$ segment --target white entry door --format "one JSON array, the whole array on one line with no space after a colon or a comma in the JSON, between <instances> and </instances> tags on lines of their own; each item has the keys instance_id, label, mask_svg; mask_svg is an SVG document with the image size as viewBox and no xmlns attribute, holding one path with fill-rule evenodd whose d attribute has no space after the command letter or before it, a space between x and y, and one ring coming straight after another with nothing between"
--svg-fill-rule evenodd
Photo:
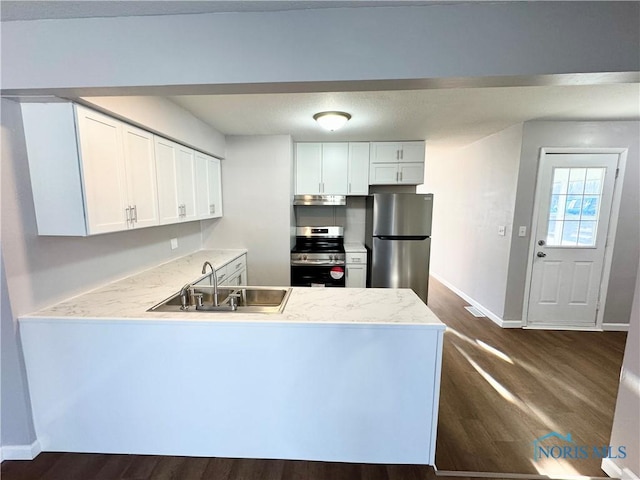
<instances>
[{"instance_id":1,"label":"white entry door","mask_svg":"<svg viewBox=\"0 0 640 480\"><path fill-rule=\"evenodd\" d=\"M538 211L533 231L535 244L530 283L527 324L531 326L562 327L595 327L610 215L619 154L551 154L545 153L541 161L536 198Z\"/></svg>"}]
</instances>

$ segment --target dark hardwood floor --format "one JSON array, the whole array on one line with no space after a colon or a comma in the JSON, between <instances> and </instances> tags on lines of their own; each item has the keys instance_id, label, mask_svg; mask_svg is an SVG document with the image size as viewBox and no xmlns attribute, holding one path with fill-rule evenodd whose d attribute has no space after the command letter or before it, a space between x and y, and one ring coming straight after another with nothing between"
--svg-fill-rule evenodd
<instances>
[{"instance_id":1,"label":"dark hardwood floor","mask_svg":"<svg viewBox=\"0 0 640 480\"><path fill-rule=\"evenodd\" d=\"M464 309L466 302L432 278L430 282L429 306L448 327L445 335L436 456L437 470L604 476L598 459L548 459L533 462L533 440L554 430L563 435L571 433L576 445L608 445L609 441L626 337L625 332L591 332L502 329L487 318L476 318Z\"/></svg>"},{"instance_id":2,"label":"dark hardwood floor","mask_svg":"<svg viewBox=\"0 0 640 480\"><path fill-rule=\"evenodd\" d=\"M533 439L552 431L570 433L580 445L608 445L626 334L615 332L598 333L501 329L486 318L475 318L464 309L466 302L435 280L430 279L429 307L449 326L445 334L436 462L439 471L517 473L535 476L544 474L604 476L596 459L533 462ZM437 474L428 466L376 465L274 460L56 453L42 453L34 461L4 461L1 468L1 480L152 480L169 479L192 480L434 480Z\"/></svg>"}]
</instances>

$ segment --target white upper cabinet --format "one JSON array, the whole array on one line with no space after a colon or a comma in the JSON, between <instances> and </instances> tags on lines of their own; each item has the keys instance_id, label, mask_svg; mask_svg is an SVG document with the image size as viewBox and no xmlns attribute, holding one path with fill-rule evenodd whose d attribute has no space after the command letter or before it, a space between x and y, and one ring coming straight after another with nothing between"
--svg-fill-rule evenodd
<instances>
[{"instance_id":1,"label":"white upper cabinet","mask_svg":"<svg viewBox=\"0 0 640 480\"><path fill-rule=\"evenodd\" d=\"M373 185L392 184L402 184L413 185L423 183L424 179L425 144L421 141L414 142L371 142L370 173L369 184Z\"/></svg>"},{"instance_id":2,"label":"white upper cabinet","mask_svg":"<svg viewBox=\"0 0 640 480\"><path fill-rule=\"evenodd\" d=\"M339 194L343 195L347 194L348 148L348 143L296 143L295 173L296 185L295 194Z\"/></svg>"},{"instance_id":3,"label":"white upper cabinet","mask_svg":"<svg viewBox=\"0 0 640 480\"><path fill-rule=\"evenodd\" d=\"M154 148L151 134L89 109L68 103L54 103L48 104L31 103L22 105L23 119L38 232L43 235L86 236L158 224Z\"/></svg>"},{"instance_id":4,"label":"white upper cabinet","mask_svg":"<svg viewBox=\"0 0 640 480\"><path fill-rule=\"evenodd\" d=\"M160 217L160 224L167 224L197 219L196 210L195 153L192 149L160 137L155 137L158 200Z\"/></svg>"},{"instance_id":5,"label":"white upper cabinet","mask_svg":"<svg viewBox=\"0 0 640 480\"><path fill-rule=\"evenodd\" d=\"M176 223L181 220L182 210L179 206L177 171L178 167L177 160L177 148L175 143L170 141L156 136L155 141L156 163L156 169L160 223L165 224Z\"/></svg>"},{"instance_id":6,"label":"white upper cabinet","mask_svg":"<svg viewBox=\"0 0 640 480\"><path fill-rule=\"evenodd\" d=\"M321 193L322 185L322 143L297 143L295 154L295 194L317 194Z\"/></svg>"},{"instance_id":7,"label":"white upper cabinet","mask_svg":"<svg viewBox=\"0 0 640 480\"><path fill-rule=\"evenodd\" d=\"M349 144L348 173L348 195L368 195L370 146L368 142L355 142Z\"/></svg>"},{"instance_id":8,"label":"white upper cabinet","mask_svg":"<svg viewBox=\"0 0 640 480\"><path fill-rule=\"evenodd\" d=\"M194 150L85 107L68 103L24 103L22 107L23 119L38 233L42 235L83 236L199 219L196 209L196 167ZM215 179L208 193L213 200L209 204L219 206L216 215L221 215L220 179L219 160L207 157L212 162L205 166L206 178Z\"/></svg>"},{"instance_id":9,"label":"white upper cabinet","mask_svg":"<svg viewBox=\"0 0 640 480\"><path fill-rule=\"evenodd\" d=\"M181 221L190 221L197 219L196 210L196 194L195 171L195 151L189 148L178 144L177 149L177 163L178 195L179 205L182 209Z\"/></svg>"},{"instance_id":10,"label":"white upper cabinet","mask_svg":"<svg viewBox=\"0 0 640 480\"><path fill-rule=\"evenodd\" d=\"M198 219L216 218L222 216L221 164L219 159L197 152L195 154L196 176L196 210Z\"/></svg>"},{"instance_id":11,"label":"white upper cabinet","mask_svg":"<svg viewBox=\"0 0 640 480\"><path fill-rule=\"evenodd\" d=\"M344 142L336 142L334 143L296 143L295 175L295 194L304 194L363 195L368 194L369 157L369 142L348 143Z\"/></svg>"},{"instance_id":12,"label":"white upper cabinet","mask_svg":"<svg viewBox=\"0 0 640 480\"><path fill-rule=\"evenodd\" d=\"M77 119L79 155L84 183L84 189L87 225L87 234L97 234L127 229L131 220L131 210L129 206L124 152L122 123L109 117L81 107L76 107Z\"/></svg>"},{"instance_id":13,"label":"white upper cabinet","mask_svg":"<svg viewBox=\"0 0 640 480\"><path fill-rule=\"evenodd\" d=\"M156 165L155 160L153 135L143 130L125 124L123 128L125 164L127 177L127 187L130 209L129 214L130 224L136 227L147 227L159 224L159 216L157 196Z\"/></svg>"},{"instance_id":14,"label":"white upper cabinet","mask_svg":"<svg viewBox=\"0 0 640 480\"><path fill-rule=\"evenodd\" d=\"M348 143L322 143L322 187L320 193L324 194L347 195L348 183L347 177L348 173L348 158L349 152Z\"/></svg>"}]
</instances>

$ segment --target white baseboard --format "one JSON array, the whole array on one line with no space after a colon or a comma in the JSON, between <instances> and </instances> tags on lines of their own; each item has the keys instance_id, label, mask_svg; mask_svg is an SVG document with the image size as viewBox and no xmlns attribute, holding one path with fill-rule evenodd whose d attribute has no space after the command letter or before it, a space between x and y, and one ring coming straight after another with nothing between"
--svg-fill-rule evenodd
<instances>
[{"instance_id":1,"label":"white baseboard","mask_svg":"<svg viewBox=\"0 0 640 480\"><path fill-rule=\"evenodd\" d=\"M42 449L38 439L29 445L7 445L0 447L0 462L6 460L32 460L41 453Z\"/></svg>"},{"instance_id":2,"label":"white baseboard","mask_svg":"<svg viewBox=\"0 0 640 480\"><path fill-rule=\"evenodd\" d=\"M496 324L503 328L522 328L522 322L518 320L504 320L497 315L463 292L435 273L431 272L430 275L455 293L480 311Z\"/></svg>"},{"instance_id":3,"label":"white baseboard","mask_svg":"<svg viewBox=\"0 0 640 480\"><path fill-rule=\"evenodd\" d=\"M622 480L640 480L640 477L630 470L626 467L621 468L612 460L614 459L606 458L602 460L601 468L604 472L611 477L618 478Z\"/></svg>"},{"instance_id":4,"label":"white baseboard","mask_svg":"<svg viewBox=\"0 0 640 480\"><path fill-rule=\"evenodd\" d=\"M602 323L602 331L622 331L627 332L629 329L629 325L627 322L626 324L620 323Z\"/></svg>"}]
</instances>

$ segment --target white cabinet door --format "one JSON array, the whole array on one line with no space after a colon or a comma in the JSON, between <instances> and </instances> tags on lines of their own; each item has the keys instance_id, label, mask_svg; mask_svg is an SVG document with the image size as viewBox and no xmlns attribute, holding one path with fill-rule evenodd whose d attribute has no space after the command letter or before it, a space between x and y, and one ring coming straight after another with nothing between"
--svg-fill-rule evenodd
<instances>
[{"instance_id":1,"label":"white cabinet door","mask_svg":"<svg viewBox=\"0 0 640 480\"><path fill-rule=\"evenodd\" d=\"M397 184L399 176L398 169L398 165L394 163L389 164L371 163L370 170L369 184L374 185Z\"/></svg>"},{"instance_id":2,"label":"white cabinet door","mask_svg":"<svg viewBox=\"0 0 640 480\"><path fill-rule=\"evenodd\" d=\"M82 172L84 182L85 212L87 223L87 234L96 234L128 229L127 208L128 208L124 154L122 145L122 123L114 119L81 107L77 107L78 131Z\"/></svg>"},{"instance_id":3,"label":"white cabinet door","mask_svg":"<svg viewBox=\"0 0 640 480\"><path fill-rule=\"evenodd\" d=\"M399 143L395 142L371 142L371 163L396 163L400 161L400 151L401 147Z\"/></svg>"},{"instance_id":4,"label":"white cabinet door","mask_svg":"<svg viewBox=\"0 0 640 480\"><path fill-rule=\"evenodd\" d=\"M159 225L159 220L155 160L153 135L143 130L124 124L123 129L124 154L127 179L127 186L130 223L130 227L145 227Z\"/></svg>"},{"instance_id":5,"label":"white cabinet door","mask_svg":"<svg viewBox=\"0 0 640 480\"><path fill-rule=\"evenodd\" d=\"M177 155L177 150L176 145L171 141L155 136L156 173L158 194L158 201L160 224L168 224L180 222L181 217L181 209L178 208L179 202L178 190Z\"/></svg>"},{"instance_id":6,"label":"white cabinet door","mask_svg":"<svg viewBox=\"0 0 640 480\"><path fill-rule=\"evenodd\" d=\"M220 160L199 152L195 152L196 184L196 189L197 215L199 219L213 218L222 217L221 179Z\"/></svg>"},{"instance_id":7,"label":"white cabinet door","mask_svg":"<svg viewBox=\"0 0 640 480\"><path fill-rule=\"evenodd\" d=\"M189 148L178 144L177 151L177 163L178 195L179 206L182 207L182 212L181 221L197 220L196 207L196 195L195 172L195 152Z\"/></svg>"},{"instance_id":8,"label":"white cabinet door","mask_svg":"<svg viewBox=\"0 0 640 480\"><path fill-rule=\"evenodd\" d=\"M345 284L347 288L366 288L366 265L361 265L355 264L351 265L347 264L346 267L346 275Z\"/></svg>"},{"instance_id":9,"label":"white cabinet door","mask_svg":"<svg viewBox=\"0 0 640 480\"><path fill-rule=\"evenodd\" d=\"M158 198L160 218L160 224L167 224L193 220L197 220L196 211L195 157L193 150L171 141L155 136L156 162L156 171L158 190Z\"/></svg>"},{"instance_id":10,"label":"white cabinet door","mask_svg":"<svg viewBox=\"0 0 640 480\"><path fill-rule=\"evenodd\" d=\"M202 219L210 217L209 205L210 203L209 194L208 163L209 165L208 156L201 153L197 152L195 154L195 168L196 190L196 210L198 218Z\"/></svg>"},{"instance_id":11,"label":"white cabinet door","mask_svg":"<svg viewBox=\"0 0 640 480\"><path fill-rule=\"evenodd\" d=\"M410 185L420 184L424 183L424 163L399 163L398 168L399 174L398 183L403 184L412 184Z\"/></svg>"},{"instance_id":12,"label":"white cabinet door","mask_svg":"<svg viewBox=\"0 0 640 480\"><path fill-rule=\"evenodd\" d=\"M222 181L221 172L221 160L211 157L210 157L207 165L209 194L209 210L211 218L218 218L223 216L222 190L221 179Z\"/></svg>"},{"instance_id":13,"label":"white cabinet door","mask_svg":"<svg viewBox=\"0 0 640 480\"><path fill-rule=\"evenodd\" d=\"M317 194L321 193L322 174L322 143L296 143L295 174L295 194Z\"/></svg>"},{"instance_id":14,"label":"white cabinet door","mask_svg":"<svg viewBox=\"0 0 640 480\"><path fill-rule=\"evenodd\" d=\"M421 141L415 142L403 142L400 146L400 162L409 163L424 163L425 157L425 143Z\"/></svg>"},{"instance_id":15,"label":"white cabinet door","mask_svg":"<svg viewBox=\"0 0 640 480\"><path fill-rule=\"evenodd\" d=\"M322 170L321 193L335 195L346 195L348 192L348 168L349 148L348 143L322 143Z\"/></svg>"},{"instance_id":16,"label":"white cabinet door","mask_svg":"<svg viewBox=\"0 0 640 480\"><path fill-rule=\"evenodd\" d=\"M348 176L348 195L368 195L369 177L369 164L370 148L368 142L359 142L355 143L349 143Z\"/></svg>"}]
</instances>

